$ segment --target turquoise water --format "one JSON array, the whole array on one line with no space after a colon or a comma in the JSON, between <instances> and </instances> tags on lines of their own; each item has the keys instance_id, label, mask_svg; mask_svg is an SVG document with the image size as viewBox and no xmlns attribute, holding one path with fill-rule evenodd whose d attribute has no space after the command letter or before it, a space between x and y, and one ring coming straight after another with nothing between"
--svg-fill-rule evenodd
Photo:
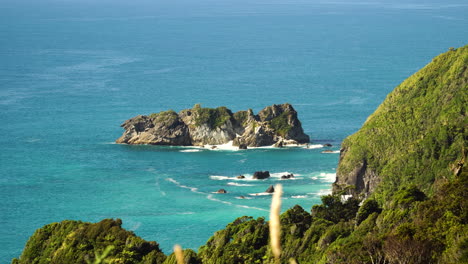
<instances>
[{"instance_id":1,"label":"turquoise water","mask_svg":"<svg viewBox=\"0 0 468 264\"><path fill-rule=\"evenodd\" d=\"M105 218L122 218L125 227L146 239L158 241L167 254L174 243L197 249L217 230L241 215L266 216L270 197L249 195L262 192L271 184L283 183L285 192L283 209L298 204L309 210L331 186L339 154L321 154L322 149L263 149L243 151L188 151L182 148L116 145L111 143L124 131L118 126L125 120L136 115L171 109L178 111L200 103L208 108L224 105L235 111L251 108L257 111L270 104L289 102L296 108L305 130L315 144L332 143L335 151L346 136L356 131L395 86L430 61L432 57L452 47L467 45L468 27L468 5L463 1L370 3L362 2L333 3L302 1L286 3L278 1L172 1L152 3L140 0L131 4L121 1L94 3L86 1L46 2L4 1L0 10L0 122L0 262L4 263L19 255L28 237L38 228L48 223L69 219L96 221ZM241 174L251 174L257 170L268 170L278 176L284 171L298 175L295 180L281 181L277 178L262 181L236 180L231 178ZM221 188L230 192L222 195L211 193ZM251 199L237 199L240 195Z\"/></svg>"}]
</instances>

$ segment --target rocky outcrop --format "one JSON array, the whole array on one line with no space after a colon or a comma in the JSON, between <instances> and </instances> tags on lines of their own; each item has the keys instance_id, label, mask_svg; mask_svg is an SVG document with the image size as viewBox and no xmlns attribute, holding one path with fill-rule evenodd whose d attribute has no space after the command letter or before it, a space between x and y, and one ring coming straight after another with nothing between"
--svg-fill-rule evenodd
<instances>
[{"instance_id":1,"label":"rocky outcrop","mask_svg":"<svg viewBox=\"0 0 468 264\"><path fill-rule=\"evenodd\" d=\"M279 147L290 144L302 144L309 143L310 139L304 132L295 110L290 104L274 105L266 107L256 115L250 110L233 113L225 107L211 108L203 108L197 104L191 109L187 109L177 113L172 110L146 116L138 116L125 121L121 126L126 130L116 143L133 144L170 145L179 146L192 145L197 146L225 144L232 141L234 146L244 149L251 147L269 146L274 145Z\"/></svg>"},{"instance_id":2,"label":"rocky outcrop","mask_svg":"<svg viewBox=\"0 0 468 264\"><path fill-rule=\"evenodd\" d=\"M266 191L264 192L269 193L274 193L275 191L274 187L271 185L266 189Z\"/></svg>"},{"instance_id":3,"label":"rocky outcrop","mask_svg":"<svg viewBox=\"0 0 468 264\"><path fill-rule=\"evenodd\" d=\"M290 174L286 174L281 176L281 179L290 179L294 178L294 176L291 172Z\"/></svg>"},{"instance_id":4,"label":"rocky outcrop","mask_svg":"<svg viewBox=\"0 0 468 264\"><path fill-rule=\"evenodd\" d=\"M116 143L137 144L168 145L179 145L183 146L187 145L191 145L191 139L188 127L174 111L167 111L147 116L143 116L139 115L124 122L121 126L125 129L125 133L120 138L116 140Z\"/></svg>"},{"instance_id":5,"label":"rocky outcrop","mask_svg":"<svg viewBox=\"0 0 468 264\"><path fill-rule=\"evenodd\" d=\"M269 171L259 171L255 172L252 178L255 179L265 179L270 177L270 175Z\"/></svg>"}]
</instances>

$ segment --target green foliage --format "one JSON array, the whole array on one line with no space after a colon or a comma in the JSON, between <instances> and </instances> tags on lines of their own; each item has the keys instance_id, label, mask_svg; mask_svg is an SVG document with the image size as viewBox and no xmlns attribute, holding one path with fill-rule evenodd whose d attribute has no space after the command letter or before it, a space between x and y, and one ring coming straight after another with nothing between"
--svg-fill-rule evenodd
<instances>
[{"instance_id":1,"label":"green foliage","mask_svg":"<svg viewBox=\"0 0 468 264\"><path fill-rule=\"evenodd\" d=\"M195 115L195 125L198 126L206 124L212 129L220 127L226 123L227 121L231 119L233 115L231 111L225 107L209 108L203 108L197 103L192 110Z\"/></svg>"},{"instance_id":2,"label":"green foliage","mask_svg":"<svg viewBox=\"0 0 468 264\"><path fill-rule=\"evenodd\" d=\"M372 199L366 199L363 203L361 207L359 209L356 218L356 224L358 225L368 218L371 214L376 213L380 213L381 209L378 204L376 200Z\"/></svg>"},{"instance_id":3,"label":"green foliage","mask_svg":"<svg viewBox=\"0 0 468 264\"><path fill-rule=\"evenodd\" d=\"M243 126L245 126L247 123L248 117L249 119L250 114L252 114L252 110L250 109L246 111L239 111L233 114L233 118L235 119L237 123Z\"/></svg>"},{"instance_id":4,"label":"green foliage","mask_svg":"<svg viewBox=\"0 0 468 264\"><path fill-rule=\"evenodd\" d=\"M414 203L415 202L423 201L427 198L426 195L415 186L413 185L414 186L404 187L402 189L395 193L393 200L394 205L397 206L404 207L408 207Z\"/></svg>"},{"instance_id":5,"label":"green foliage","mask_svg":"<svg viewBox=\"0 0 468 264\"><path fill-rule=\"evenodd\" d=\"M414 184L424 192L432 193L432 185L436 180L453 177L452 169L466 155L467 127L466 109L468 96L468 46L466 46L440 55L424 68L406 80L392 91L375 112L367 120L363 126L358 132L344 140L342 146L346 151L338 167L338 175L348 175L365 160L368 169L374 172L382 178L378 199L383 203L402 185Z\"/></svg>"},{"instance_id":6,"label":"green foliage","mask_svg":"<svg viewBox=\"0 0 468 264\"><path fill-rule=\"evenodd\" d=\"M65 221L58 223L49 224L37 230L27 243L25 248L19 259L15 263L92 263L162 263L165 257L156 242L148 242L121 228L121 220L106 219L94 224L75 221ZM151 252L151 259L148 258ZM145 258L145 262L141 261Z\"/></svg>"},{"instance_id":7,"label":"green foliage","mask_svg":"<svg viewBox=\"0 0 468 264\"><path fill-rule=\"evenodd\" d=\"M237 219L232 223L231 223L224 229L216 232L213 237L210 238L206 244L199 249L199 256L203 263L213 264L230 263L255 263L260 260L266 253L266 246L268 243L268 225L262 217L255 220L253 218L244 216Z\"/></svg>"},{"instance_id":8,"label":"green foliage","mask_svg":"<svg viewBox=\"0 0 468 264\"><path fill-rule=\"evenodd\" d=\"M185 249L187 250L183 250L184 262L184 264L200 264L202 263L198 256L197 257L197 253L190 249ZM174 253L173 253L169 255L163 263L164 264L178 264Z\"/></svg>"},{"instance_id":9,"label":"green foliage","mask_svg":"<svg viewBox=\"0 0 468 264\"><path fill-rule=\"evenodd\" d=\"M327 195L321 197L322 203L321 205L314 205L312 208L312 217L322 218L332 222L337 223L341 221L347 221L355 218L357 212L359 208L359 203L360 201L352 197L343 202L340 195Z\"/></svg>"},{"instance_id":10,"label":"green foliage","mask_svg":"<svg viewBox=\"0 0 468 264\"><path fill-rule=\"evenodd\" d=\"M164 112L150 114L149 117L154 120L152 121L155 123L162 123L166 125L169 125L173 123L178 119L178 115L175 111L171 110L167 110L169 111L162 111Z\"/></svg>"},{"instance_id":11,"label":"green foliage","mask_svg":"<svg viewBox=\"0 0 468 264\"><path fill-rule=\"evenodd\" d=\"M285 137L292 128L288 121L291 114L290 112L285 111L278 116L274 118L270 121L270 127L274 129L280 136Z\"/></svg>"}]
</instances>

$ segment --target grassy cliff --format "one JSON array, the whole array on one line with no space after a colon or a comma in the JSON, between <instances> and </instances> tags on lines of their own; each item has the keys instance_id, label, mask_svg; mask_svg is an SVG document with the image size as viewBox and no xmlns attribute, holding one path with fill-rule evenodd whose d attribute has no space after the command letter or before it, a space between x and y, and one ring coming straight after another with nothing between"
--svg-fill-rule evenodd
<instances>
[{"instance_id":1,"label":"grassy cliff","mask_svg":"<svg viewBox=\"0 0 468 264\"><path fill-rule=\"evenodd\" d=\"M403 82L390 93L385 100L367 120L359 131L346 139L342 145L342 153L337 173L337 182L334 190L339 190L348 185L355 187L357 193L372 193L377 187L382 200L386 199L403 186L413 184L422 190L430 193L438 181L444 182L453 178L460 169L465 160L467 153L467 116L466 109L468 98L468 45L455 50L451 50L434 58L432 62Z\"/></svg>"}]
</instances>

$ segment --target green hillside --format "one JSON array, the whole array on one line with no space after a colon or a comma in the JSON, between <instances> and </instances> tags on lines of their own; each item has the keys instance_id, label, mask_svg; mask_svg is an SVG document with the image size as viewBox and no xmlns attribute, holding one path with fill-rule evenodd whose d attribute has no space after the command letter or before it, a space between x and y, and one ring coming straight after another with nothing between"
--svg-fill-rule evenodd
<instances>
[{"instance_id":1,"label":"green hillside","mask_svg":"<svg viewBox=\"0 0 468 264\"><path fill-rule=\"evenodd\" d=\"M435 183L452 179L459 170L464 162L468 151L466 143L468 138L467 129L467 117L466 108L468 100L468 45L461 48L447 52L436 57L433 61L395 88L378 108L368 119L359 131L345 140L342 145L342 153L337 173L338 180L335 186L335 190L340 190L349 185L355 187L354 192L368 194L379 187L379 195L386 199L395 191L408 184L413 184L422 190L431 193Z\"/></svg>"}]
</instances>

